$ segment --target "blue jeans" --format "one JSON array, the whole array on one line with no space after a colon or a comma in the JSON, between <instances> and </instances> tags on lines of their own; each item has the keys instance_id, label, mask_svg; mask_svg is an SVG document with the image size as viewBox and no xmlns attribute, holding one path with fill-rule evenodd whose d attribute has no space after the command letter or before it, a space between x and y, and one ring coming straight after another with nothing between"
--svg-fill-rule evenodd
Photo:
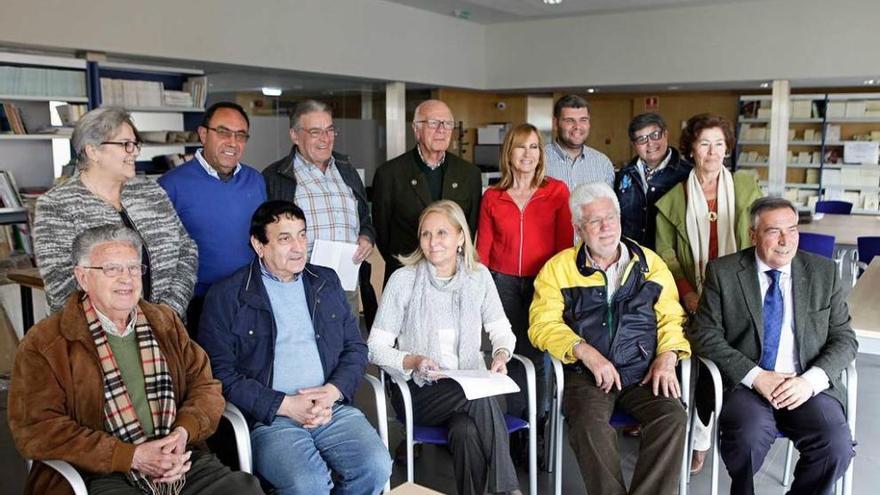
<instances>
[{"instance_id":1,"label":"blue jeans","mask_svg":"<svg viewBox=\"0 0 880 495\"><path fill-rule=\"evenodd\" d=\"M345 405L335 405L331 422L314 429L306 429L290 418L278 416L271 425L259 425L251 433L255 471L274 487L278 495L304 494L309 495L333 493L359 495L380 493L391 474L392 464L389 454L375 430L356 407Z\"/></svg>"}]
</instances>

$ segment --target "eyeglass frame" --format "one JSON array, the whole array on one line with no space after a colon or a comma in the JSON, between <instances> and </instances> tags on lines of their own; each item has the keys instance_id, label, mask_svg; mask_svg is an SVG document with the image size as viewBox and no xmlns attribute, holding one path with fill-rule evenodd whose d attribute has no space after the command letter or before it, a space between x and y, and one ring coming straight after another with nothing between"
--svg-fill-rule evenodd
<instances>
[{"instance_id":1,"label":"eyeglass frame","mask_svg":"<svg viewBox=\"0 0 880 495\"><path fill-rule=\"evenodd\" d=\"M100 145L117 145L122 146L125 152L131 154L135 152L135 151L139 152L142 150L143 142L137 141L125 140L127 141L104 141L100 142Z\"/></svg>"},{"instance_id":2,"label":"eyeglass frame","mask_svg":"<svg viewBox=\"0 0 880 495\"><path fill-rule=\"evenodd\" d=\"M226 128L222 126L216 127L211 127L203 125L203 127L209 131L213 131L223 138L228 139L232 138L236 141L247 142L251 136L248 132L244 131L234 131Z\"/></svg>"},{"instance_id":3,"label":"eyeglass frame","mask_svg":"<svg viewBox=\"0 0 880 495\"><path fill-rule=\"evenodd\" d=\"M87 269L94 269L101 270L102 274L108 278L113 279L120 277L126 270L130 277L139 277L148 271L148 266L142 263L134 264L135 263L125 265L116 263L109 263L103 266L95 266L77 265L82 268ZM108 274L106 270L113 270L116 269L120 269L119 273L115 275ZM133 267L137 267L140 272L136 274L131 272Z\"/></svg>"},{"instance_id":4,"label":"eyeglass frame","mask_svg":"<svg viewBox=\"0 0 880 495\"><path fill-rule=\"evenodd\" d=\"M456 129L456 122L452 120L426 119L415 121L414 120L413 124L426 124L429 129L435 130L441 128L445 129L450 131Z\"/></svg>"},{"instance_id":5,"label":"eyeglass frame","mask_svg":"<svg viewBox=\"0 0 880 495\"><path fill-rule=\"evenodd\" d=\"M294 130L298 132L302 131L309 135L313 139L319 139L325 136L329 137L331 136L335 138L339 135L339 130L334 126L329 126L326 128L311 128L307 129L302 127L294 127Z\"/></svg>"},{"instance_id":6,"label":"eyeglass frame","mask_svg":"<svg viewBox=\"0 0 880 495\"><path fill-rule=\"evenodd\" d=\"M596 216L588 219L584 218L579 221L578 225L591 231L594 231L600 228L605 222L612 223L619 220L621 217L621 213L616 212L605 216Z\"/></svg>"},{"instance_id":7,"label":"eyeglass frame","mask_svg":"<svg viewBox=\"0 0 880 495\"><path fill-rule=\"evenodd\" d=\"M658 129L652 132L641 136L637 136L630 141L636 145L646 145L649 141L653 142L657 142L662 138L666 131L662 129Z\"/></svg>"}]
</instances>

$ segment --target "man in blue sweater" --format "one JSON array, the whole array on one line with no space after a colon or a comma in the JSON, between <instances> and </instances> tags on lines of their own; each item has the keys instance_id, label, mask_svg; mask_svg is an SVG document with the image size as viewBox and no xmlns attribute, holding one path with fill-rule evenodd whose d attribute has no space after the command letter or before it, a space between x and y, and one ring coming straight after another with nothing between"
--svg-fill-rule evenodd
<instances>
[{"instance_id":1,"label":"man in blue sweater","mask_svg":"<svg viewBox=\"0 0 880 495\"><path fill-rule=\"evenodd\" d=\"M239 163L249 137L249 119L242 106L229 102L218 102L206 111L198 132L203 147L196 152L195 158L163 175L158 182L165 189L189 235L198 245L199 263L194 295L187 309L187 328L192 338L196 336L205 295L211 284L228 276L253 259L253 252L246 241L248 234L251 216L258 206L267 199L265 182L261 174L253 168Z\"/></svg>"},{"instance_id":2,"label":"man in blue sweater","mask_svg":"<svg viewBox=\"0 0 880 495\"><path fill-rule=\"evenodd\" d=\"M277 494L379 494L390 476L391 462L388 451L363 414L351 404L367 362L367 351L354 314L350 311L340 281L332 269L308 264L306 225L304 211L289 201L277 200L265 202L255 211L251 225L251 245L259 257L209 289L197 339L210 356L214 377L221 381L225 398L243 411L250 426L255 472L271 484Z\"/></svg>"}]
</instances>

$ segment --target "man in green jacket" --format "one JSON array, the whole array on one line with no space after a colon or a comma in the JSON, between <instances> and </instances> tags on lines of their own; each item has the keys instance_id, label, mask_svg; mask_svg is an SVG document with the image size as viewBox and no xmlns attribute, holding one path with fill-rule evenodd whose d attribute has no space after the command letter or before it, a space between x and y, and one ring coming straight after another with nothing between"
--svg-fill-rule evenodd
<instances>
[{"instance_id":1,"label":"man in green jacket","mask_svg":"<svg viewBox=\"0 0 880 495\"><path fill-rule=\"evenodd\" d=\"M417 143L415 148L381 165L373 177L373 219L377 237L377 245L386 263L385 282L400 265L395 256L409 254L418 248L418 218L424 208L436 200L445 199L456 201L466 215L472 236L476 229L482 192L481 173L476 166L448 152L455 124L452 112L444 102L437 100L426 100L415 109L412 127Z\"/></svg>"}]
</instances>

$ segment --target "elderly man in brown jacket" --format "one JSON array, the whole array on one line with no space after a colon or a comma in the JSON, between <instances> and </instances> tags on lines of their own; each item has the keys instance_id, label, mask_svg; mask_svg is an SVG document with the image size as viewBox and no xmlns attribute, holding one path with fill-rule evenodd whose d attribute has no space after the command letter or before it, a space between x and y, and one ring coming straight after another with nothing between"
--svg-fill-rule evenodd
<instances>
[{"instance_id":1,"label":"elderly man in brown jacket","mask_svg":"<svg viewBox=\"0 0 880 495\"><path fill-rule=\"evenodd\" d=\"M8 415L12 434L21 455L34 460L57 459L69 462L81 473L90 493L117 494L159 493L164 494L245 494L262 492L256 479L245 473L231 471L209 452L188 446L201 444L216 428L224 406L220 383L212 378L210 364L204 351L189 338L181 321L170 308L141 301L142 247L139 235L123 226L104 226L86 230L74 242L72 253L76 278L82 290L71 295L62 310L39 322L30 330L18 349L9 396ZM27 481L26 492L43 494L70 493L70 489L58 474L37 461Z\"/></svg>"}]
</instances>

